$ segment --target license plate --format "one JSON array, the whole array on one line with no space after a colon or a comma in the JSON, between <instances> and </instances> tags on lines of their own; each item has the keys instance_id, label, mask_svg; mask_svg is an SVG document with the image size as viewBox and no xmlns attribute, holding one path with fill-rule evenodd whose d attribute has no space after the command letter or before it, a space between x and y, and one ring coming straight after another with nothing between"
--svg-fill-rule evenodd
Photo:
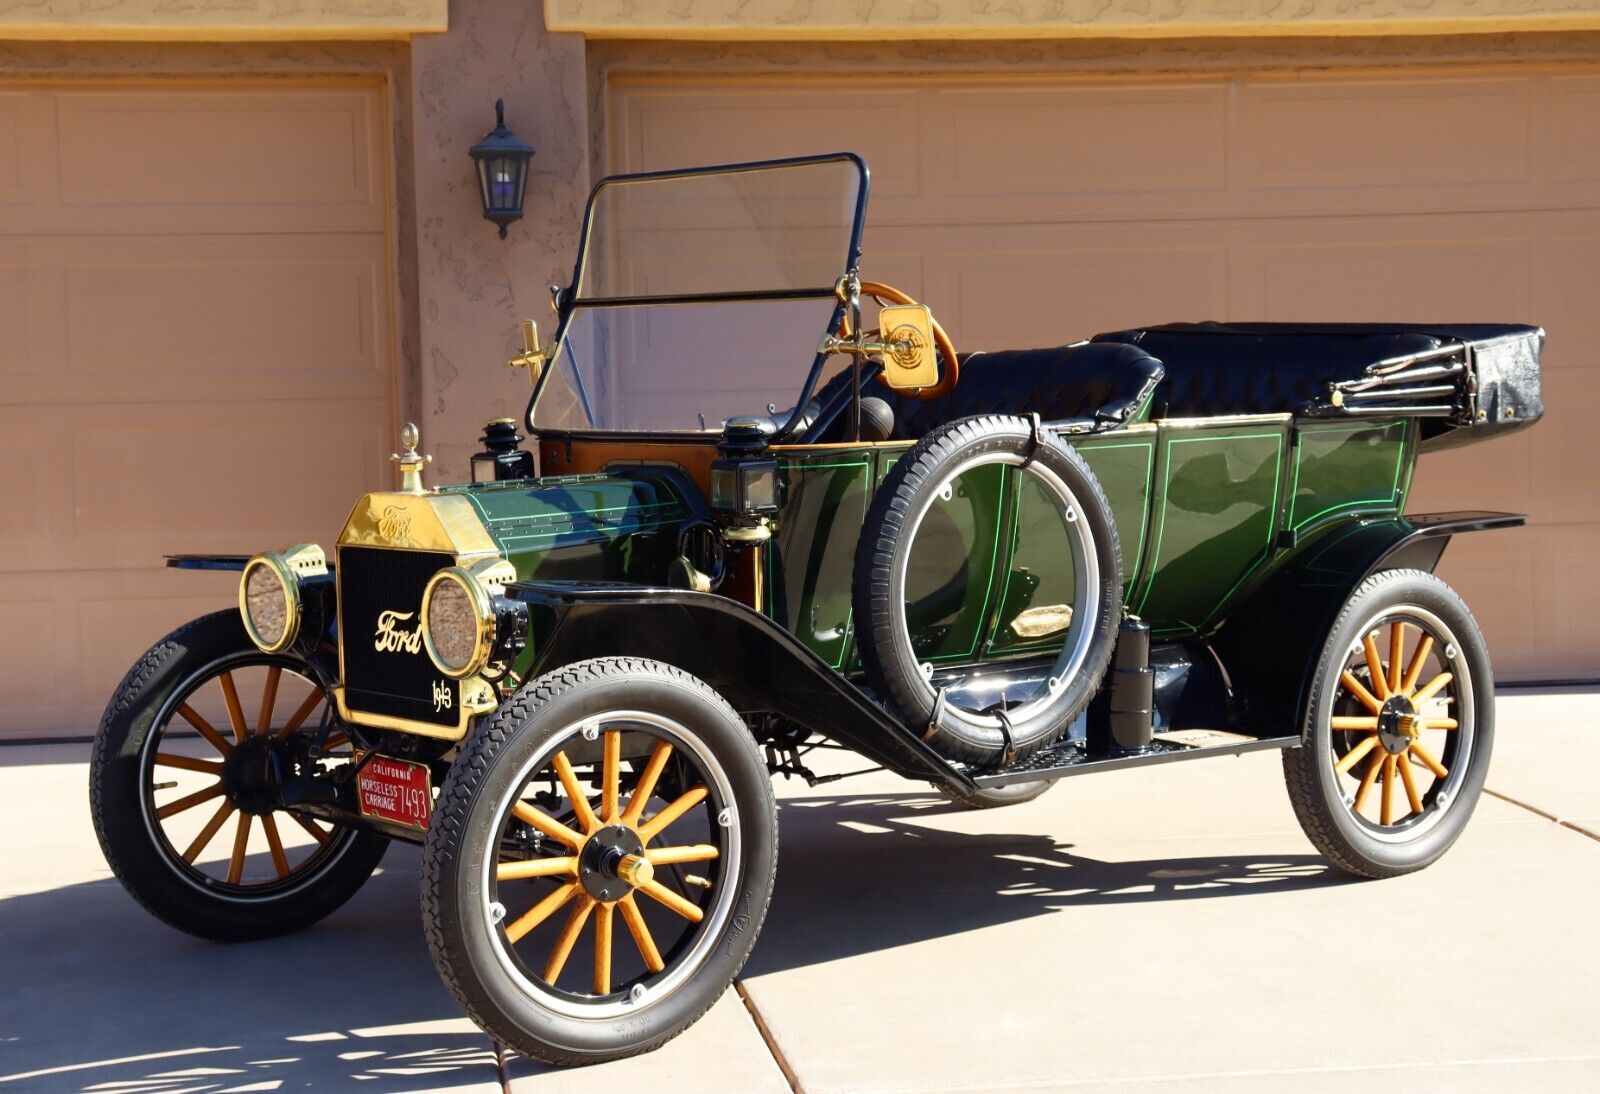
<instances>
[{"instance_id":1,"label":"license plate","mask_svg":"<svg viewBox=\"0 0 1600 1094\"><path fill-rule=\"evenodd\" d=\"M363 766L357 779L360 811L365 815L425 831L431 819L432 798L429 768L425 765L378 756L371 759Z\"/></svg>"}]
</instances>

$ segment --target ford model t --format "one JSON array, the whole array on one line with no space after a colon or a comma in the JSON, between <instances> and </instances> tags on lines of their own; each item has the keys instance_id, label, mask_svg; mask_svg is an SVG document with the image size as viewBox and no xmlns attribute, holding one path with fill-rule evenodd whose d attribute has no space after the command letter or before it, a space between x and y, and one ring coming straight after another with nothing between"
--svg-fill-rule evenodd
<instances>
[{"instance_id":1,"label":"ford model t","mask_svg":"<svg viewBox=\"0 0 1600 1094\"><path fill-rule=\"evenodd\" d=\"M1456 840L1481 794L1495 713L1490 662L1468 607L1432 572L1452 535L1521 524L1522 517L1485 512L1403 515L1418 454L1524 428L1540 415L1537 327L1481 325L1162 325L1037 350L959 353L925 306L857 273L868 172L857 157L840 155L607 179L592 193L572 283L555 290L556 338L542 347L530 322L520 365L534 380L526 421L491 420L469 484L428 486L414 428L404 430L397 489L361 497L329 550L307 543L253 556L180 555L171 566L240 571L238 605L183 625L140 657L108 704L93 761L93 815L107 858L130 893L164 921L205 938L243 941L304 927L340 906L374 870L392 838L419 842L426 939L443 980L467 1013L506 1046L560 1063L601 1061L654 1047L689 1026L725 990L755 944L773 887L778 835L771 774L806 774L810 749L839 746L973 808L1026 801L1068 774L1280 748L1291 802L1312 842L1342 870L1377 878L1426 867Z\"/></svg>"}]
</instances>

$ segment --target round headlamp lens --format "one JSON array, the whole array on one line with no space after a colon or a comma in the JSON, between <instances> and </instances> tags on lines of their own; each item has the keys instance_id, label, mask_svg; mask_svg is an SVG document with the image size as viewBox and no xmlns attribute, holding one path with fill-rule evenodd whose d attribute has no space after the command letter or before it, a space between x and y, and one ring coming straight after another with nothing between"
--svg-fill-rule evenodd
<instances>
[{"instance_id":1,"label":"round headlamp lens","mask_svg":"<svg viewBox=\"0 0 1600 1094\"><path fill-rule=\"evenodd\" d=\"M279 568L262 558L256 558L247 565L242 582L241 598L244 617L251 639L266 652L279 652L292 642L294 597Z\"/></svg>"},{"instance_id":2,"label":"round headlamp lens","mask_svg":"<svg viewBox=\"0 0 1600 1094\"><path fill-rule=\"evenodd\" d=\"M471 578L444 572L434 578L427 592L424 632L429 653L438 668L449 676L466 676L482 667L482 660L488 653L487 631L488 623L480 614L477 599L464 583Z\"/></svg>"}]
</instances>

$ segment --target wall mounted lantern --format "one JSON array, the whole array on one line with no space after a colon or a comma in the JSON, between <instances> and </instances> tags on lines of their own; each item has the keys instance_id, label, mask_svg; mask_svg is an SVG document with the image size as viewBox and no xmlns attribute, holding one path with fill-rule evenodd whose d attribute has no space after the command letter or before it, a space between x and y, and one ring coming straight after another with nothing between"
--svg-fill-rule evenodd
<instances>
[{"instance_id":1,"label":"wall mounted lantern","mask_svg":"<svg viewBox=\"0 0 1600 1094\"><path fill-rule=\"evenodd\" d=\"M469 150L477 168L484 218L498 224L500 238L506 238L508 225L522 217L529 162L536 150L509 130L504 121L504 102L502 98L495 103L497 121L495 128Z\"/></svg>"}]
</instances>

